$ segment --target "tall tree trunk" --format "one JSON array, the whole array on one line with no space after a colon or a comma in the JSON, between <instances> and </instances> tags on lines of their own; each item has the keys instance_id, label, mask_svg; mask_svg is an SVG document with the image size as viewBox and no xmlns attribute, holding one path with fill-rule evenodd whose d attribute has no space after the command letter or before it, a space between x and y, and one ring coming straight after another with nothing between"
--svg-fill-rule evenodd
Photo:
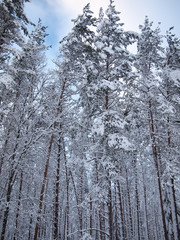
<instances>
[{"instance_id":1,"label":"tall tree trunk","mask_svg":"<svg viewBox=\"0 0 180 240\"><path fill-rule=\"evenodd\" d=\"M44 195L46 182L47 178L48 169L49 167L49 163L52 147L53 140L54 136L54 134L52 134L51 137L49 145L48 154L46 163L44 172L42 185L40 195L39 204L38 213L36 221L34 236L34 240L37 240L39 228L40 219L41 217L40 215L42 210L43 202ZM56 124L54 124L54 129L56 126Z\"/></svg>"},{"instance_id":2,"label":"tall tree trunk","mask_svg":"<svg viewBox=\"0 0 180 240\"><path fill-rule=\"evenodd\" d=\"M8 185L6 197L6 203L7 205L5 209L3 221L2 228L1 236L1 240L4 240L5 235L6 231L7 222L9 213L9 205L10 203L12 190L13 186L16 176L17 175L16 170L18 166L19 162L17 163L13 162L15 161L16 153L16 151L18 147L18 140L20 136L20 130L19 128L17 135L16 142L15 146L13 150L13 154L11 159L12 163L10 167L10 175L8 181Z\"/></svg>"},{"instance_id":3,"label":"tall tree trunk","mask_svg":"<svg viewBox=\"0 0 180 240\"><path fill-rule=\"evenodd\" d=\"M170 179L171 183L171 200L172 216L174 228L172 229L174 229L174 233L175 239L176 240L180 239L180 230L178 222L178 218L177 209L176 199L175 192L174 181L173 177Z\"/></svg>"},{"instance_id":4,"label":"tall tree trunk","mask_svg":"<svg viewBox=\"0 0 180 240\"><path fill-rule=\"evenodd\" d=\"M20 178L19 191L18 198L18 202L16 216L15 224L16 228L16 233L18 230L18 223L20 208L21 203L22 191L23 177L23 173L21 170ZM14 239L15 240L16 240L16 234L15 232Z\"/></svg>"},{"instance_id":5,"label":"tall tree trunk","mask_svg":"<svg viewBox=\"0 0 180 240\"><path fill-rule=\"evenodd\" d=\"M7 206L6 206L3 219L2 226L1 236L1 240L4 240L5 238L6 229L7 223L9 212L9 206L11 198L11 194L13 185L13 182L15 174L15 170L12 170L10 173L10 175L8 183L8 187L6 197L6 202Z\"/></svg>"},{"instance_id":6,"label":"tall tree trunk","mask_svg":"<svg viewBox=\"0 0 180 240\"><path fill-rule=\"evenodd\" d=\"M122 231L122 235L123 239L126 239L127 235L126 237L125 224L125 220L123 207L122 200L122 196L120 183L121 182L117 181L117 185L119 198L120 211L121 221Z\"/></svg>"},{"instance_id":7,"label":"tall tree trunk","mask_svg":"<svg viewBox=\"0 0 180 240\"><path fill-rule=\"evenodd\" d=\"M134 165L135 182L135 193L136 203L136 207L137 223L137 239L139 240L141 239L140 232L141 234L140 227L140 207L139 200L138 185L138 181L137 168L137 164L136 155L134 155L133 165Z\"/></svg>"},{"instance_id":8,"label":"tall tree trunk","mask_svg":"<svg viewBox=\"0 0 180 240\"><path fill-rule=\"evenodd\" d=\"M117 198L117 186L116 185L118 184L115 184L114 191L115 191L114 194L114 203L115 209L114 207L115 212L114 210L115 214L114 213L115 216L115 240L118 240L118 233L119 229L118 224L118 213Z\"/></svg>"},{"instance_id":9,"label":"tall tree trunk","mask_svg":"<svg viewBox=\"0 0 180 240\"><path fill-rule=\"evenodd\" d=\"M170 199L169 199L171 203L171 213L172 217L173 233L175 240L178 240L180 237L180 229L178 229L178 216L177 211L176 198L175 194L174 179L173 173L170 173ZM170 164L172 162L171 155L171 138L170 123L170 119L169 115L167 119L168 137L168 142L169 156L169 160ZM169 91L167 91L167 94L169 100Z\"/></svg>"},{"instance_id":10,"label":"tall tree trunk","mask_svg":"<svg viewBox=\"0 0 180 240\"><path fill-rule=\"evenodd\" d=\"M158 157L156 144L155 131L153 115L152 108L152 104L150 99L149 102L149 116L150 130L150 134L152 145L152 149L153 155L156 171L158 184L159 196L160 202L161 214L163 225L164 234L165 240L168 240L168 233L167 231L165 218L164 207L163 203L162 192L160 176L158 161Z\"/></svg>"},{"instance_id":11,"label":"tall tree trunk","mask_svg":"<svg viewBox=\"0 0 180 240\"><path fill-rule=\"evenodd\" d=\"M102 225L102 219L101 210L99 210L97 214L98 214L99 226L100 232L100 240L103 240L103 235L101 231L103 230ZM99 174L98 163L96 153L95 156L95 166L96 176L95 174L96 179L96 183L98 186L99 182ZM96 237L98 237L99 235L98 231L96 231ZM93 138L93 143L95 143L94 139Z\"/></svg>"},{"instance_id":12,"label":"tall tree trunk","mask_svg":"<svg viewBox=\"0 0 180 240\"><path fill-rule=\"evenodd\" d=\"M58 230L59 224L58 226L59 216L59 193L60 177L60 165L61 149L61 138L59 138L58 145L57 163L56 173L55 190L55 198L54 215L54 228L53 235L54 239L58 239Z\"/></svg>"},{"instance_id":13,"label":"tall tree trunk","mask_svg":"<svg viewBox=\"0 0 180 240\"><path fill-rule=\"evenodd\" d=\"M92 199L92 195L90 193L90 235L92 238L92 234L93 222L93 215L92 211L93 211Z\"/></svg>"},{"instance_id":14,"label":"tall tree trunk","mask_svg":"<svg viewBox=\"0 0 180 240\"><path fill-rule=\"evenodd\" d=\"M64 155L65 164L66 178L66 237L67 235L66 239L69 240L69 182L70 172L67 166L67 162L65 150L65 146L63 147Z\"/></svg>"},{"instance_id":15,"label":"tall tree trunk","mask_svg":"<svg viewBox=\"0 0 180 240\"><path fill-rule=\"evenodd\" d=\"M101 209L99 211L99 217L100 231L100 240L105 240L105 238L106 238L104 233L105 231L105 227L106 223L105 218L105 207L103 202L101 205Z\"/></svg>"},{"instance_id":16,"label":"tall tree trunk","mask_svg":"<svg viewBox=\"0 0 180 240\"><path fill-rule=\"evenodd\" d=\"M145 212L144 216L145 214L145 219L146 233L146 239L149 240L150 238L149 226L148 221L148 212L147 203L146 188L144 176L144 172L142 167L143 186L144 201L144 206Z\"/></svg>"},{"instance_id":17,"label":"tall tree trunk","mask_svg":"<svg viewBox=\"0 0 180 240\"><path fill-rule=\"evenodd\" d=\"M133 228L133 224L132 211L131 202L130 189L128 176L127 167L126 169L126 178L127 190L128 204L129 214L130 228L130 236L132 239L134 235Z\"/></svg>"},{"instance_id":18,"label":"tall tree trunk","mask_svg":"<svg viewBox=\"0 0 180 240\"><path fill-rule=\"evenodd\" d=\"M83 177L84 173L84 169L82 168L84 168L81 164L80 169L80 180L79 187L80 185L79 198L79 203L82 203L83 201L83 187L84 181ZM83 208L81 207L79 208L80 218L80 231L82 234L83 226Z\"/></svg>"},{"instance_id":19,"label":"tall tree trunk","mask_svg":"<svg viewBox=\"0 0 180 240\"><path fill-rule=\"evenodd\" d=\"M64 227L63 240L66 240L66 232L67 218L67 211L65 211L64 222Z\"/></svg>"},{"instance_id":20,"label":"tall tree trunk","mask_svg":"<svg viewBox=\"0 0 180 240\"><path fill-rule=\"evenodd\" d=\"M43 176L43 180L40 195L39 204L37 216L35 227L34 238L34 240L37 240L39 228L40 217L42 210L43 201L45 188L47 177L48 170L49 166L50 157L51 155L52 147L54 136L54 132L56 128L57 121L55 120L53 124L53 132L50 138L49 146L48 151L45 168ZM62 110L62 102L65 89L66 79L64 79L62 86L62 87L61 91L57 108L55 119L57 119L58 116Z\"/></svg>"},{"instance_id":21,"label":"tall tree trunk","mask_svg":"<svg viewBox=\"0 0 180 240\"><path fill-rule=\"evenodd\" d=\"M113 238L113 216L112 201L112 193L111 186L111 182L112 181L108 180L108 185L109 183L108 189L109 187L108 192L108 214L109 226L109 230L110 240L114 239Z\"/></svg>"},{"instance_id":22,"label":"tall tree trunk","mask_svg":"<svg viewBox=\"0 0 180 240\"><path fill-rule=\"evenodd\" d=\"M79 226L79 231L82 236L82 231L81 230L82 228L81 223L82 225L81 218L81 213L79 207L79 201L76 188L73 176L71 170L69 170L69 171L71 178L73 186L75 196L77 207L78 214Z\"/></svg>"}]
</instances>

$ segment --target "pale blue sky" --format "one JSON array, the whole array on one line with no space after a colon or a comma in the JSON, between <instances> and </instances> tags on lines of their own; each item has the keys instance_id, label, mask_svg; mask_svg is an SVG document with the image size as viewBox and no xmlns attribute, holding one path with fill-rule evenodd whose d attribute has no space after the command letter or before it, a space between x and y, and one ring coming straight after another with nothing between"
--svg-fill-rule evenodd
<instances>
[{"instance_id":1,"label":"pale blue sky","mask_svg":"<svg viewBox=\"0 0 180 240\"><path fill-rule=\"evenodd\" d=\"M72 24L71 19L76 18L78 14L81 14L83 8L89 1L92 9L97 16L100 6L102 6L105 10L109 4L109 0L32 0L31 3L27 3L25 9L27 15L33 22L37 22L38 18L41 18L43 25L48 26L47 31L49 35L47 39L47 44L52 45L52 49L49 52L49 57L54 59L58 49L59 41L71 30ZM154 27L156 27L159 21L161 24L162 35L170 28L168 27L174 26L174 33L180 38L180 0L115 0L114 2L117 8L117 10L121 12L121 22L125 23L124 27L126 31L127 30L135 31L139 31L138 25L143 24L146 14L150 20L154 22Z\"/></svg>"}]
</instances>

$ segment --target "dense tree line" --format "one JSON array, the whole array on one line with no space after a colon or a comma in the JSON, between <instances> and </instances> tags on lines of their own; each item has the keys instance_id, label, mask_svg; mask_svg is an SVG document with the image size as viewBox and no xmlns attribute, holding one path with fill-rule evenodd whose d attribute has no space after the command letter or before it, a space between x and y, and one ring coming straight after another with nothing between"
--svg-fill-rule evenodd
<instances>
[{"instance_id":1,"label":"dense tree line","mask_svg":"<svg viewBox=\"0 0 180 240\"><path fill-rule=\"evenodd\" d=\"M125 30L112 0L105 12L101 8L98 18L94 17L89 5L85 6L82 14L78 16L70 33L61 40L58 57L55 61L56 68L47 71L45 54L49 47L45 45L46 29L40 21L35 25L24 15L24 0L0 0L0 147L0 240L38 239L95 240L178 240L180 235L180 120L180 41L173 32L173 27L168 30L166 36L161 35L160 26L154 28L152 22L146 17L143 25L140 25L140 33ZM137 50L136 55L130 52L128 47L133 44ZM28 26L34 27L31 33Z\"/></svg>"}]
</instances>

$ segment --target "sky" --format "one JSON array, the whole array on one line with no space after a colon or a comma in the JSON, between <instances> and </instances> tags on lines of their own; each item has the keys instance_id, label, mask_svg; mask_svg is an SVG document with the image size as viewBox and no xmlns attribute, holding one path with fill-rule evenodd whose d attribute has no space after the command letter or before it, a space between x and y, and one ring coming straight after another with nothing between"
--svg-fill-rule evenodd
<instances>
[{"instance_id":1,"label":"sky","mask_svg":"<svg viewBox=\"0 0 180 240\"><path fill-rule=\"evenodd\" d=\"M28 17L32 22L36 23L40 17L44 26L48 26L46 31L49 35L47 38L47 45L51 45L53 47L49 50L48 57L49 58L54 60L58 52L59 41L70 32L73 25L71 20L76 18L81 13L84 6L88 3L90 3L91 9L98 17L99 8L102 7L105 11L109 3L109 0L31 0L31 2L25 4L25 11ZM139 32L139 25L143 23L146 15L153 22L154 29L158 24L158 22L162 22L160 26L163 34L165 34L170 27L174 26L174 32L180 39L180 0L113 0L117 10L121 12L120 16L121 22L125 24L124 29L126 30Z\"/></svg>"}]
</instances>

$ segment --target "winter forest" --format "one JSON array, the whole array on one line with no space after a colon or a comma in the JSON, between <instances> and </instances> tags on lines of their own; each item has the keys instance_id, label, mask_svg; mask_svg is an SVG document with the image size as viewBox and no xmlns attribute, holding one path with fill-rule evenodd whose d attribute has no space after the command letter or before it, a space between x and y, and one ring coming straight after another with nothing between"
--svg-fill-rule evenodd
<instances>
[{"instance_id":1,"label":"winter forest","mask_svg":"<svg viewBox=\"0 0 180 240\"><path fill-rule=\"evenodd\" d=\"M140 33L125 31L113 0L110 0L108 9L100 9L98 18L94 16L89 3L73 22L74 24L69 34L60 41L54 69L48 69L46 55L49 47L45 42L47 31L42 22L33 23L27 17L24 11L24 4L30 0L0 0L0 240L180 240L180 39L177 38L173 28L167 29L167 35L162 35L159 24L154 24L146 16L144 23L140 23ZM130 52L130 46L136 47L136 53Z\"/></svg>"}]
</instances>

